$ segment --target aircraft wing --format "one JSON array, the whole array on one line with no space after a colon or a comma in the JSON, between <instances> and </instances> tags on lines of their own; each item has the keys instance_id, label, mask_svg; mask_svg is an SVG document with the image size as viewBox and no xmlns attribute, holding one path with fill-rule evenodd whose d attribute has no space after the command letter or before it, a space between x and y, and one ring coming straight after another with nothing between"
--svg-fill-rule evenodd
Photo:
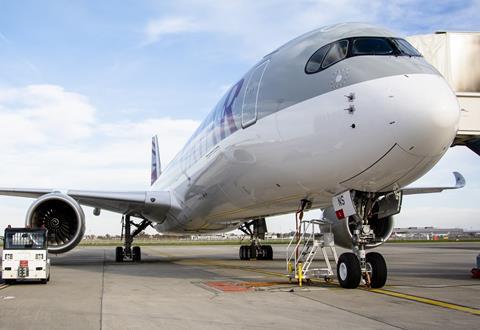
<instances>
[{"instance_id":1,"label":"aircraft wing","mask_svg":"<svg viewBox=\"0 0 480 330\"><path fill-rule=\"evenodd\" d=\"M98 191L76 190L60 191L53 189L44 189L0 188L0 195L32 198L36 198L49 193L63 193L75 199L79 204L124 214L136 212L140 213L148 206L154 206L158 208L165 208L167 211L170 207L170 192L132 191L121 192L109 191Z\"/></svg>"},{"instance_id":2,"label":"aircraft wing","mask_svg":"<svg viewBox=\"0 0 480 330\"><path fill-rule=\"evenodd\" d=\"M444 190L457 189L462 188L465 186L466 182L464 178L461 174L457 172L453 172L453 174L455 178L455 186L443 187L424 187L406 188L402 189L403 193L403 195L422 194L427 193L436 193L441 192Z\"/></svg>"}]
</instances>

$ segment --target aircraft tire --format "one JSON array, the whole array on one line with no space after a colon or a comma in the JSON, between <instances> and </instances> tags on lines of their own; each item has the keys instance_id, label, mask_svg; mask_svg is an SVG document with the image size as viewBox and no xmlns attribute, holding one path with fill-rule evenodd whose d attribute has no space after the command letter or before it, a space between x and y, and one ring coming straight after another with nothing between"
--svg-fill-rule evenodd
<instances>
[{"instance_id":1,"label":"aircraft tire","mask_svg":"<svg viewBox=\"0 0 480 330\"><path fill-rule=\"evenodd\" d=\"M248 259L246 260L258 258L256 247L257 246L251 245L247 247L248 253Z\"/></svg>"},{"instance_id":2,"label":"aircraft tire","mask_svg":"<svg viewBox=\"0 0 480 330\"><path fill-rule=\"evenodd\" d=\"M249 249L249 247L242 245L241 245L239 249L239 252L240 260L247 260L247 249Z\"/></svg>"},{"instance_id":3,"label":"aircraft tire","mask_svg":"<svg viewBox=\"0 0 480 330\"><path fill-rule=\"evenodd\" d=\"M371 288L380 288L384 286L386 282L387 278L387 272L388 274L386 263L384 257L379 253L375 252L371 252L366 254L366 261L371 267L372 272L371 275L371 282L370 284Z\"/></svg>"},{"instance_id":4,"label":"aircraft tire","mask_svg":"<svg viewBox=\"0 0 480 330\"><path fill-rule=\"evenodd\" d=\"M116 262L123 262L123 256L124 258L123 252L123 248L121 247L116 247L115 254L115 258Z\"/></svg>"},{"instance_id":5,"label":"aircraft tire","mask_svg":"<svg viewBox=\"0 0 480 330\"><path fill-rule=\"evenodd\" d=\"M266 245L265 248L265 253L266 251L265 255L267 257L264 259L269 260L273 260L273 250L271 245Z\"/></svg>"},{"instance_id":6,"label":"aircraft tire","mask_svg":"<svg viewBox=\"0 0 480 330\"><path fill-rule=\"evenodd\" d=\"M137 262L141 261L141 248L138 246L134 246L132 249L132 260Z\"/></svg>"},{"instance_id":7,"label":"aircraft tire","mask_svg":"<svg viewBox=\"0 0 480 330\"><path fill-rule=\"evenodd\" d=\"M261 245L260 248L260 253L256 255L257 260L265 260L266 258L266 250L264 245Z\"/></svg>"},{"instance_id":8,"label":"aircraft tire","mask_svg":"<svg viewBox=\"0 0 480 330\"><path fill-rule=\"evenodd\" d=\"M244 249L245 253L244 251L245 259L243 260L250 260L252 254L251 251L251 247L249 246L244 246Z\"/></svg>"},{"instance_id":9,"label":"aircraft tire","mask_svg":"<svg viewBox=\"0 0 480 330\"><path fill-rule=\"evenodd\" d=\"M357 257L354 253L348 252L342 254L338 260L337 267L337 276L341 287L350 289L357 288L360 283L361 277L361 270L360 263Z\"/></svg>"}]
</instances>

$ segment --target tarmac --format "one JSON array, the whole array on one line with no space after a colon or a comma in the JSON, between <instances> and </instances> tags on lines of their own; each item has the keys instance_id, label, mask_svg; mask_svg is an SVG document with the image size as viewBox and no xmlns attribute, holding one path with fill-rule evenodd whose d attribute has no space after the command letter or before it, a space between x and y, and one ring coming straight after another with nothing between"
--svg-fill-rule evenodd
<instances>
[{"instance_id":1,"label":"tarmac","mask_svg":"<svg viewBox=\"0 0 480 330\"><path fill-rule=\"evenodd\" d=\"M376 250L385 256L389 270L387 285L382 289L361 288L350 290L340 288L336 281L329 283L319 280L301 287L286 278L285 245L273 245L274 261L251 260L242 262L238 258L238 246L160 246L142 247L143 261L139 263L114 263L114 247L78 247L69 253L52 257L51 281L45 285L37 283L23 283L6 286L0 280L0 329L250 329L343 329L347 328L364 329L478 329L480 318L480 280L471 278L470 271L480 250L480 243L445 243L385 244Z\"/></svg>"}]
</instances>

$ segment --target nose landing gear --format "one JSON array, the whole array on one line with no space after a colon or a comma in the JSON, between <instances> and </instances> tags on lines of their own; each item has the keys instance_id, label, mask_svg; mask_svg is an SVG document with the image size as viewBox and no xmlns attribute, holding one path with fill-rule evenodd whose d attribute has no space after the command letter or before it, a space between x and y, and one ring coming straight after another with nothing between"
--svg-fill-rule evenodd
<instances>
[{"instance_id":1,"label":"nose landing gear","mask_svg":"<svg viewBox=\"0 0 480 330\"><path fill-rule=\"evenodd\" d=\"M239 229L246 234L250 236L250 245L244 245L240 246L239 250L239 254L240 260L248 260L252 259L263 260L273 260L273 248L269 245L261 245L260 240L265 240L265 233L267 232L265 218L260 218L244 223Z\"/></svg>"},{"instance_id":2,"label":"nose landing gear","mask_svg":"<svg viewBox=\"0 0 480 330\"><path fill-rule=\"evenodd\" d=\"M394 192L387 195L379 195L371 193L356 192L347 195L343 194L342 202L342 206L350 204L355 211L347 215L347 219L352 238L352 248L353 252L345 253L340 256L337 266L337 274L340 285L344 288L356 288L362 280L367 287L374 288L380 288L385 285L387 278L387 266L384 258L379 252L374 252L366 253L366 248L371 247L375 247L383 242L383 238L379 241L375 231L371 226L372 223L377 223L386 217L391 215L396 214L400 211L401 199L401 194ZM342 210L339 214L344 214ZM354 197L350 199L353 194Z\"/></svg>"},{"instance_id":3,"label":"nose landing gear","mask_svg":"<svg viewBox=\"0 0 480 330\"><path fill-rule=\"evenodd\" d=\"M358 257L353 253L350 252L344 253L340 256L337 266L337 274L340 285L344 288L357 288L363 278L366 286L372 288L380 288L385 285L387 278L387 268L385 260L380 253L374 252L367 253L365 259L365 266L363 269Z\"/></svg>"},{"instance_id":4,"label":"nose landing gear","mask_svg":"<svg viewBox=\"0 0 480 330\"><path fill-rule=\"evenodd\" d=\"M357 288L362 279L366 286L372 288L379 288L385 285L387 278L387 268L385 260L381 254L376 252L366 253L365 249L368 243L374 240L375 236L368 225L368 218L362 220L358 215L353 215L354 219L356 219L355 226L352 237L353 248L353 252L345 253L340 256L337 268L337 274L340 285L344 288Z\"/></svg>"}]
</instances>

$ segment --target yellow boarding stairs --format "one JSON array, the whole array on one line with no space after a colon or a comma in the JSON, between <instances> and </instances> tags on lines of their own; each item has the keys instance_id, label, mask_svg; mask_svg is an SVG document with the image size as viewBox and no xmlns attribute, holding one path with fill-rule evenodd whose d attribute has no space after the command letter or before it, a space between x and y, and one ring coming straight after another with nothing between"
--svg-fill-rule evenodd
<instances>
[{"instance_id":1,"label":"yellow boarding stairs","mask_svg":"<svg viewBox=\"0 0 480 330\"><path fill-rule=\"evenodd\" d=\"M333 278L334 274L327 250L330 249L336 265L338 260L338 257L335 249L333 233L329 232L322 232L322 229L329 228L328 224L323 220L303 220L298 227L296 234L291 240L287 248L286 257L288 276L290 281L296 279L301 287L304 281L308 282L312 279L318 279L322 278L328 282ZM324 260L315 259L316 255L320 250ZM313 267L319 265L323 260L322 266L326 264L326 267Z\"/></svg>"}]
</instances>

